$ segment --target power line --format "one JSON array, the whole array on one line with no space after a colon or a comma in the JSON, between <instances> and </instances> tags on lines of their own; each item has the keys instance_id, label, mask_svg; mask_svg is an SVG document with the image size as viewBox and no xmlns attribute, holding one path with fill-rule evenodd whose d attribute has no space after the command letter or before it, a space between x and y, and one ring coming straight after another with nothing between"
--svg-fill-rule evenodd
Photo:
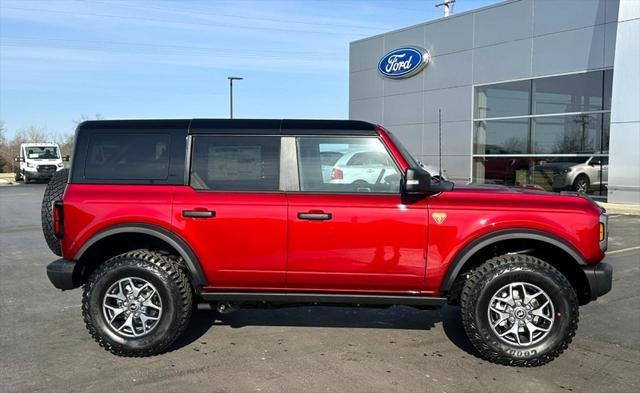
<instances>
[{"instance_id":1,"label":"power line","mask_svg":"<svg viewBox=\"0 0 640 393\"><path fill-rule=\"evenodd\" d=\"M214 22L210 23L173 21L164 19L151 18L134 16L116 15L69 11L46 9L18 7L0 6L0 9L7 9L25 11L44 12L73 15L74 16L91 16L109 18L131 20L139 20L166 23L175 24L214 27L225 27L246 30L256 30L279 31L289 33L302 33L321 34L344 35L357 34L350 32L345 32L311 30L304 30L258 26L241 26Z\"/></svg>"},{"instance_id":2,"label":"power line","mask_svg":"<svg viewBox=\"0 0 640 393\"><path fill-rule=\"evenodd\" d=\"M362 29L372 31L376 31L385 30L385 27L375 27L362 25L329 23L319 22L304 22L286 19L281 19L249 16L216 12L214 16L217 16L247 20L254 20L270 22L316 26L341 27L352 29ZM188 9L182 8L179 10L163 7L152 6L144 5L146 6L127 4L125 4L118 2L98 1L94 1L91 3L98 3L113 6L124 7L142 10L146 10L150 9L155 10L166 11L174 13L179 13L183 15L200 15L204 12L209 12L210 10L192 8ZM81 0L73 0L75 1L82 2Z\"/></svg>"},{"instance_id":3,"label":"power line","mask_svg":"<svg viewBox=\"0 0 640 393\"><path fill-rule=\"evenodd\" d=\"M207 51L209 55L230 54L254 54L258 56L274 54L289 55L299 55L317 58L322 58L329 56L339 55L339 52L316 52L292 51L278 50L256 49L239 49L215 47L187 45L146 43L136 42L125 42L98 40L87 40L77 39L55 38L25 37L1 37L0 44L9 44L6 46L15 46L22 43L29 44L36 44L42 41L48 41L73 44L88 44L92 48L102 49L106 46L130 46L177 50Z\"/></svg>"}]
</instances>

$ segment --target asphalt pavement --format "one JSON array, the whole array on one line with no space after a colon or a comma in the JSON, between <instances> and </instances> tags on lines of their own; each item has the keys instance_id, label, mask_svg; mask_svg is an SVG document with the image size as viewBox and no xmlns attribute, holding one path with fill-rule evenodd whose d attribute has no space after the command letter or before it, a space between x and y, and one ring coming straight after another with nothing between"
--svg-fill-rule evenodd
<instances>
[{"instance_id":1,"label":"asphalt pavement","mask_svg":"<svg viewBox=\"0 0 640 393\"><path fill-rule=\"evenodd\" d=\"M275 309L245 309L224 316L210 311L196 311L185 335L165 354L148 358L134 359L117 357L101 349L88 335L80 314L80 290L62 292L53 288L46 277L45 265L57 257L48 250L40 229L40 203L44 189L43 183L0 187L0 392L177 392L607 392L640 392L640 301L638 287L640 277L640 216L613 215L610 220L610 254L605 259L615 267L613 290L603 298L581 308L579 329L573 343L561 357L542 367L527 369L499 366L479 359L465 336L457 307L447 307L437 311L421 311L406 307L379 309L328 307L298 307Z\"/></svg>"}]
</instances>

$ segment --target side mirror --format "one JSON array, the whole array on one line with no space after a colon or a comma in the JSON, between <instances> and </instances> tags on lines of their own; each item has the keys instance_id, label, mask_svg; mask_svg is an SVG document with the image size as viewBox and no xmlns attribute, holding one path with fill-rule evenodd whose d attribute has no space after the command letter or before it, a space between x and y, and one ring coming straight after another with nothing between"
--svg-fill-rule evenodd
<instances>
[{"instance_id":1,"label":"side mirror","mask_svg":"<svg viewBox=\"0 0 640 393\"><path fill-rule=\"evenodd\" d=\"M431 182L431 175L426 171L420 169L408 168L405 174L403 182L403 189L406 194L434 194L442 192L451 191L454 187L454 183L449 181Z\"/></svg>"},{"instance_id":2,"label":"side mirror","mask_svg":"<svg viewBox=\"0 0 640 393\"><path fill-rule=\"evenodd\" d=\"M68 155L66 155L62 157L62 161L70 161L70 156Z\"/></svg>"},{"instance_id":3,"label":"side mirror","mask_svg":"<svg viewBox=\"0 0 640 393\"><path fill-rule=\"evenodd\" d=\"M14 158L15 162L23 162L25 161L24 157L17 156Z\"/></svg>"},{"instance_id":4,"label":"side mirror","mask_svg":"<svg viewBox=\"0 0 640 393\"><path fill-rule=\"evenodd\" d=\"M431 176L428 172L412 168L408 168L406 171L403 182L403 189L405 193L410 194L424 194L430 192L431 180Z\"/></svg>"}]
</instances>

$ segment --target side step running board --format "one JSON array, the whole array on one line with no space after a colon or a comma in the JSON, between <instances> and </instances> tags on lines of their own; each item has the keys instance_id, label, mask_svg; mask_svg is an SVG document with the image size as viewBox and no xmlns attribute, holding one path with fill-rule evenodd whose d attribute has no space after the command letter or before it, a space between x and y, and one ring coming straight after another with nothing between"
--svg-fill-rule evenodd
<instances>
[{"instance_id":1,"label":"side step running board","mask_svg":"<svg viewBox=\"0 0 640 393\"><path fill-rule=\"evenodd\" d=\"M386 295L344 294L304 293L286 293L264 292L209 292L200 294L204 301L209 302L259 302L282 303L299 303L352 304L387 305L433 306L440 306L446 303L447 299L440 297L412 296Z\"/></svg>"}]
</instances>

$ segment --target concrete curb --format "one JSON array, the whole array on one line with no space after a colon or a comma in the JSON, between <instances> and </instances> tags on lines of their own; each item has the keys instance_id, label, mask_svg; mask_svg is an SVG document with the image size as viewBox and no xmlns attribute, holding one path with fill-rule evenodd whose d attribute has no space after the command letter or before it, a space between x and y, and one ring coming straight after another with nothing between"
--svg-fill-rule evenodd
<instances>
[{"instance_id":1,"label":"concrete curb","mask_svg":"<svg viewBox=\"0 0 640 393\"><path fill-rule=\"evenodd\" d=\"M640 205L632 204L615 204L611 203L597 202L600 206L606 209L608 214L615 214L636 215L640 215Z\"/></svg>"}]
</instances>

